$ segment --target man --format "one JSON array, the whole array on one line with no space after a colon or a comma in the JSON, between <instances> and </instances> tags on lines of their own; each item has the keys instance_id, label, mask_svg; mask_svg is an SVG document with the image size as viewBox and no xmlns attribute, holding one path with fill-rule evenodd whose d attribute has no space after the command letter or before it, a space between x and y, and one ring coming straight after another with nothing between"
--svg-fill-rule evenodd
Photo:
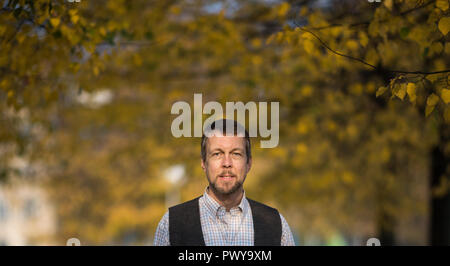
<instances>
[{"instance_id":1,"label":"man","mask_svg":"<svg viewBox=\"0 0 450 266\"><path fill-rule=\"evenodd\" d=\"M213 122L205 131L202 137L201 148L201 166L207 177L209 184L202 196L187 202L169 208L159 223L155 236L154 246L165 246L169 245L178 246L190 245L195 246L205 245L210 246L236 245L241 246L261 245L270 246L281 245L286 246L295 245L291 231L285 219L277 210L247 198L243 186L244 182L252 164L251 150L249 134L242 125L234 121L222 119Z\"/></svg>"}]
</instances>

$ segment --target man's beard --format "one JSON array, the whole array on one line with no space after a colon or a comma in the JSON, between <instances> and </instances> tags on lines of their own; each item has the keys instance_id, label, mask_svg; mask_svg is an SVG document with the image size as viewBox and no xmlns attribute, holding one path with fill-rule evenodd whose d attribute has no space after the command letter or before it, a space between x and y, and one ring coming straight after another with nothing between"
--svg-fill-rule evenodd
<instances>
[{"instance_id":1,"label":"man's beard","mask_svg":"<svg viewBox=\"0 0 450 266\"><path fill-rule=\"evenodd\" d=\"M236 181L232 187L226 191L224 187L217 187L216 185L218 178L213 182L209 181L209 187L217 194L219 194L225 196L231 195L237 191L242 188L243 184L236 179Z\"/></svg>"}]
</instances>

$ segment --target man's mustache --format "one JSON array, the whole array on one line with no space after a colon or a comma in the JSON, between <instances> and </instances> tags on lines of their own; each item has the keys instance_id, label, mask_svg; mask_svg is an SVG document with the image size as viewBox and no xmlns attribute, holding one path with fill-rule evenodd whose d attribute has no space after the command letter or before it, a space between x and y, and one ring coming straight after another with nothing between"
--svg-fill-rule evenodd
<instances>
[{"instance_id":1,"label":"man's mustache","mask_svg":"<svg viewBox=\"0 0 450 266\"><path fill-rule=\"evenodd\" d=\"M223 171L225 172L221 172L218 176L225 176L226 175L234 177L236 176L233 172L229 171Z\"/></svg>"}]
</instances>

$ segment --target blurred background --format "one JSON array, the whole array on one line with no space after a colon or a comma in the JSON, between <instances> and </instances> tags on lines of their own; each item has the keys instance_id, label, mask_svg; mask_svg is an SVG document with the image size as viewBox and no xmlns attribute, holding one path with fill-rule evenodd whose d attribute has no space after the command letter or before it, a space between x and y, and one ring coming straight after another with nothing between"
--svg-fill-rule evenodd
<instances>
[{"instance_id":1,"label":"blurred background","mask_svg":"<svg viewBox=\"0 0 450 266\"><path fill-rule=\"evenodd\" d=\"M133 0L34 0L0 0L0 245L65 245L68 238L77 237L83 245L152 245L157 224L168 207L201 195L208 184L200 166L200 138L174 138L170 130L175 115L170 113L173 102L184 101L193 106L194 93L202 93L204 101L280 102L280 142L277 148L261 149L258 138L252 139L254 163L244 186L247 196L277 208L286 218L294 234L297 245L366 245L367 238L378 237L383 245L450 245L450 239L450 105L450 84L449 4L448 0L383 0L379 2L360 0L277 1Z\"/></svg>"}]
</instances>

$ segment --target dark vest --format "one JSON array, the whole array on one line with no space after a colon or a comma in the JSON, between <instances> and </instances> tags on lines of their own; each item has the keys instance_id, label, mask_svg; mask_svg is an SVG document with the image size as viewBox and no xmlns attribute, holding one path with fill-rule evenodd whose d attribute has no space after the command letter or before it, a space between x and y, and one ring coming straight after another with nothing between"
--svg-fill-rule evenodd
<instances>
[{"instance_id":1,"label":"dark vest","mask_svg":"<svg viewBox=\"0 0 450 266\"><path fill-rule=\"evenodd\" d=\"M199 203L199 196L197 198L169 208L169 230L170 244L173 246L205 246L201 225ZM263 204L247 198L252 212L254 233L254 246L281 246L281 241L282 227L279 212L275 209Z\"/></svg>"}]
</instances>

